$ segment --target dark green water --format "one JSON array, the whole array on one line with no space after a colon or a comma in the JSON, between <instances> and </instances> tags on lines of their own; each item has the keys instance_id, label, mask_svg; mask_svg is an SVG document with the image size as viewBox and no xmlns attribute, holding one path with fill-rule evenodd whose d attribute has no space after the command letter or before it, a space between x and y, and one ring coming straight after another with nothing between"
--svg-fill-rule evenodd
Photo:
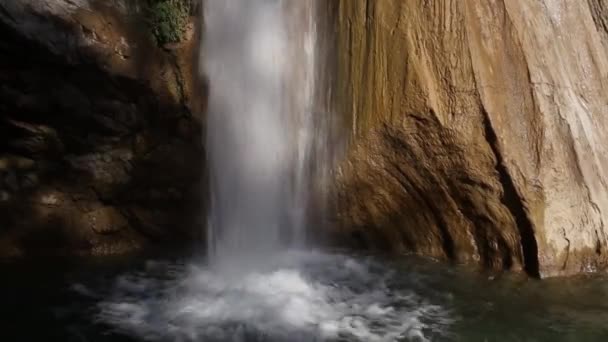
<instances>
[{"instance_id":1,"label":"dark green water","mask_svg":"<svg viewBox=\"0 0 608 342\"><path fill-rule=\"evenodd\" d=\"M494 278L461 267L449 266L417 258L388 261L378 257L306 252L289 252L276 257L276 263L258 270L242 270L227 272L208 269L203 262L193 262L192 258L111 260L76 263L47 259L42 267L39 262L1 263L3 277L0 286L0 341L608 341L608 277L594 276L538 281L515 275L505 275Z\"/></svg>"}]
</instances>

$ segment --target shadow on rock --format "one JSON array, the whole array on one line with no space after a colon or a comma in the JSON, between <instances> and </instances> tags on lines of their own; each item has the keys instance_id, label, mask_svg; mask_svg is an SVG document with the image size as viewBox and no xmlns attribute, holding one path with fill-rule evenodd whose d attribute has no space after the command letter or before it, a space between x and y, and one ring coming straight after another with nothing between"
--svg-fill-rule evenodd
<instances>
[{"instance_id":1,"label":"shadow on rock","mask_svg":"<svg viewBox=\"0 0 608 342\"><path fill-rule=\"evenodd\" d=\"M12 16L23 15L23 19L41 21L37 25L52 29L48 36L36 36L0 15L0 115L0 210L0 255L11 256L38 254L90 254L101 255L122 253L152 245L165 245L195 240L201 236L204 176L201 118L203 114L205 91L198 79L194 59L197 55L197 32L192 32L189 39L169 50L156 47L142 28L139 9L115 6L103 1L94 1L89 9L82 8L64 15L38 12L35 4ZM66 40L56 43L51 37L62 34Z\"/></svg>"}]
</instances>

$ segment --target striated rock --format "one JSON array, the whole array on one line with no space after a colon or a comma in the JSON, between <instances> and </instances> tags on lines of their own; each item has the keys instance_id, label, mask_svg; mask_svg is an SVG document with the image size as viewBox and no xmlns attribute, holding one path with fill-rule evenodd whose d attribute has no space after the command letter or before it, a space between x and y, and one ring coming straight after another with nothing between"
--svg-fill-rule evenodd
<instances>
[{"instance_id":1,"label":"striated rock","mask_svg":"<svg viewBox=\"0 0 608 342\"><path fill-rule=\"evenodd\" d=\"M606 1L528 0L343 1L325 3L326 11L333 18L338 64L334 93L336 110L346 117L352 132L352 149L338 176L337 199L339 234L351 236L365 244L403 252L412 252L460 262L470 262L497 269L525 269L529 274L544 276L566 275L603 269L607 266L608 198L606 171L608 164L608 30Z\"/></svg>"}]
</instances>

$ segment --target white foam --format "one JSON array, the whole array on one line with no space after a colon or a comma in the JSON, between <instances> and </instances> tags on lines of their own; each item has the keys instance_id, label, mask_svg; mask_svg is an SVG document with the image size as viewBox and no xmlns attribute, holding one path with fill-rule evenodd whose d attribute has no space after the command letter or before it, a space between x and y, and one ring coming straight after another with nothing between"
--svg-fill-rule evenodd
<instances>
[{"instance_id":1,"label":"white foam","mask_svg":"<svg viewBox=\"0 0 608 342\"><path fill-rule=\"evenodd\" d=\"M239 276L219 274L197 266L184 267L175 280L164 280L148 276L144 273L120 277L110 298L100 303L98 319L113 326L123 333L147 340L197 341L247 341L255 337L257 341L327 341L338 340L380 342L389 341L427 341L433 336L443 335L451 323L449 313L440 306L434 305L410 290L390 288L391 273L377 264L361 262L345 256L314 253L297 253L289 252L276 260L282 260L262 271L252 271Z\"/></svg>"}]
</instances>

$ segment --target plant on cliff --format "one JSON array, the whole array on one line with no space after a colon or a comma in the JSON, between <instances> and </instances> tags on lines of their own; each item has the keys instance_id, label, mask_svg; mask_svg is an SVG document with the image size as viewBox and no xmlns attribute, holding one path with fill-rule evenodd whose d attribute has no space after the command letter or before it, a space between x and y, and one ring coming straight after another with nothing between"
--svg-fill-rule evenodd
<instances>
[{"instance_id":1,"label":"plant on cliff","mask_svg":"<svg viewBox=\"0 0 608 342\"><path fill-rule=\"evenodd\" d=\"M149 27L156 42L160 47L168 43L172 43L179 42L183 39L186 32L191 5L191 0L148 0L148 3L146 16Z\"/></svg>"}]
</instances>

